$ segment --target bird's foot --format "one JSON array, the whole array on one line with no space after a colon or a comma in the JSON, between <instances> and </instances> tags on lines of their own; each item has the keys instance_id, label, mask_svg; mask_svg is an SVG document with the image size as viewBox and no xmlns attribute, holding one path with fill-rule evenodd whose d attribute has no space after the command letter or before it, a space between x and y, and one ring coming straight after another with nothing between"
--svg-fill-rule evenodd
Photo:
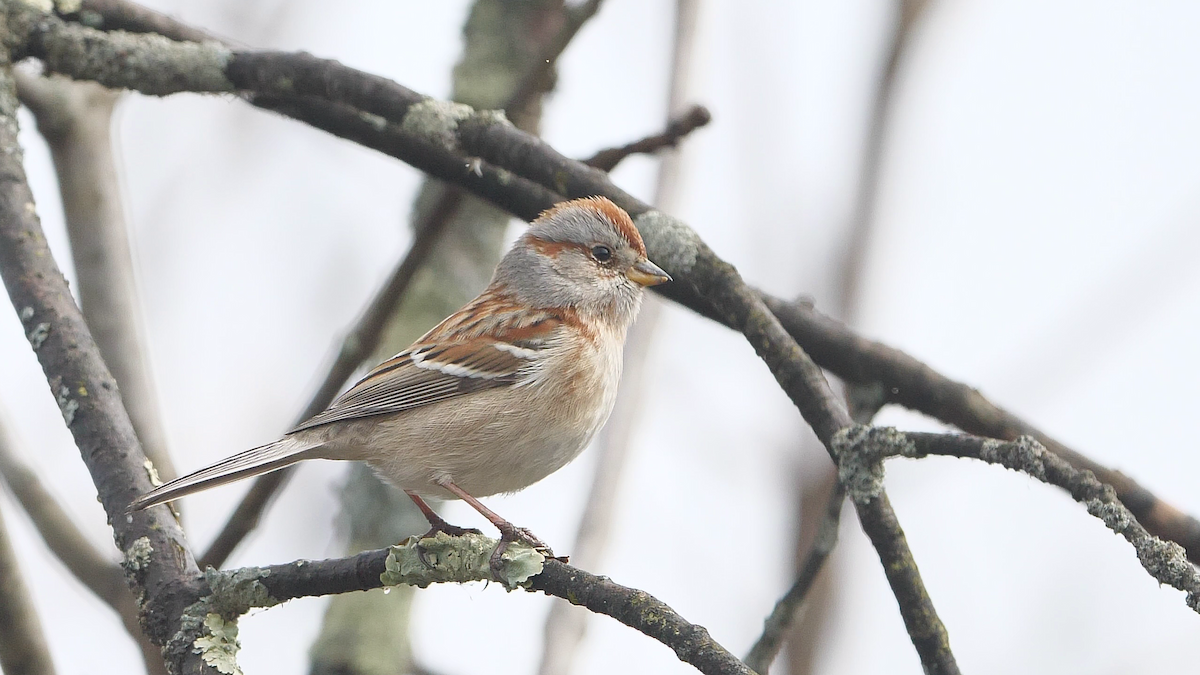
<instances>
[{"instance_id":1,"label":"bird's foot","mask_svg":"<svg viewBox=\"0 0 1200 675\"><path fill-rule=\"evenodd\" d=\"M505 521L497 526L501 533L500 541L490 558L489 565L493 575L497 580L502 579L501 573L503 565L502 556L511 543L522 543L528 545L546 558L558 560L565 563L569 560L566 556L556 557L550 547L538 538L532 532L525 528L515 526Z\"/></svg>"}]
</instances>

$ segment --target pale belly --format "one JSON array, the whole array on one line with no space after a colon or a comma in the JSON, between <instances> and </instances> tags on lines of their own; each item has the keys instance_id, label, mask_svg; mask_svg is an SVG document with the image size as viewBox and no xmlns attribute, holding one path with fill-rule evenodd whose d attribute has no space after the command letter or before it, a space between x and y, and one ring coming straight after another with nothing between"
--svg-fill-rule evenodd
<instances>
[{"instance_id":1,"label":"pale belly","mask_svg":"<svg viewBox=\"0 0 1200 675\"><path fill-rule=\"evenodd\" d=\"M513 388L481 391L448 401L373 420L362 420L354 454L368 463L382 477L398 487L431 497L454 498L438 484L447 479L473 496L479 497L522 490L566 465L580 453L606 421L614 404L620 361L610 376L575 380L573 386L556 388L539 384Z\"/></svg>"}]
</instances>

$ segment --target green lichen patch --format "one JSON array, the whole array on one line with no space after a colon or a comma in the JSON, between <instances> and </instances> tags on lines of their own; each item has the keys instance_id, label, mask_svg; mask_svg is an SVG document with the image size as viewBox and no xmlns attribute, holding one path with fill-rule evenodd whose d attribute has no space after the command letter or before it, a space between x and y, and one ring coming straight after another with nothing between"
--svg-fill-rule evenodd
<instances>
[{"instance_id":1,"label":"green lichen patch","mask_svg":"<svg viewBox=\"0 0 1200 675\"><path fill-rule=\"evenodd\" d=\"M637 216L634 221L643 239L650 259L670 273L683 274L690 272L698 257L702 242L694 230L678 219L658 211L652 210Z\"/></svg>"},{"instance_id":2,"label":"green lichen patch","mask_svg":"<svg viewBox=\"0 0 1200 675\"><path fill-rule=\"evenodd\" d=\"M270 572L261 568L245 568L227 571L219 571L209 567L204 574L211 592L185 609L180 619L180 629L169 641L164 651L168 654L178 654L190 647L198 651L208 663L224 673L240 673L235 660L237 649L237 618L254 607L269 607L279 604L261 581ZM209 659L218 660L223 666Z\"/></svg>"},{"instance_id":3,"label":"green lichen patch","mask_svg":"<svg viewBox=\"0 0 1200 675\"><path fill-rule=\"evenodd\" d=\"M419 540L411 538L392 548L386 560L386 571L379 577L385 586L401 584L413 585L424 588L433 583L497 580L490 566L491 555L498 544L497 540L474 534L454 536L439 532L435 536ZM498 580L510 591L542 572L545 556L524 543L511 543L502 554ZM428 565L420 559L422 550Z\"/></svg>"},{"instance_id":4,"label":"green lichen patch","mask_svg":"<svg viewBox=\"0 0 1200 675\"><path fill-rule=\"evenodd\" d=\"M124 559L122 563L125 569L130 573L136 576L146 569L150 563L152 555L154 550L148 537L143 536L136 539L124 552Z\"/></svg>"},{"instance_id":5,"label":"green lichen patch","mask_svg":"<svg viewBox=\"0 0 1200 675\"><path fill-rule=\"evenodd\" d=\"M405 131L412 133L451 151L458 151L457 131L459 123L474 114L474 109L464 104L428 98L420 102L410 106L401 123L401 128Z\"/></svg>"},{"instance_id":6,"label":"green lichen patch","mask_svg":"<svg viewBox=\"0 0 1200 675\"><path fill-rule=\"evenodd\" d=\"M206 581L213 592L200 601L205 604L206 612L215 612L226 617L237 617L255 607L270 607L280 603L274 599L261 580L269 574L269 570L255 567L243 568L227 571L217 571L210 567L205 572Z\"/></svg>"},{"instance_id":7,"label":"green lichen patch","mask_svg":"<svg viewBox=\"0 0 1200 675\"><path fill-rule=\"evenodd\" d=\"M197 43L174 41L158 35L99 31L81 25L50 21L39 25L42 33L40 38L44 51L42 60L47 72L62 74L75 79L93 80L110 88L133 89L145 94L162 96L183 91L206 92L233 92L235 88L224 73L231 56L230 50L215 42Z\"/></svg>"},{"instance_id":8,"label":"green lichen patch","mask_svg":"<svg viewBox=\"0 0 1200 675\"><path fill-rule=\"evenodd\" d=\"M204 662L225 675L241 675L242 672L235 659L241 644L237 641L238 629L236 621L226 621L217 613L208 613L203 621L204 633L193 642L194 652L200 655Z\"/></svg>"}]
</instances>

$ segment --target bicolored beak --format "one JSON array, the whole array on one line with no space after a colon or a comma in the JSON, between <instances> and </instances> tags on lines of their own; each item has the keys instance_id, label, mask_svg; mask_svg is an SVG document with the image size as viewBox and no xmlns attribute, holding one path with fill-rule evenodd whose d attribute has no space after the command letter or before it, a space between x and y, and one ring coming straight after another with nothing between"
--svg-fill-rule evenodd
<instances>
[{"instance_id":1,"label":"bicolored beak","mask_svg":"<svg viewBox=\"0 0 1200 675\"><path fill-rule=\"evenodd\" d=\"M670 275L653 263L647 259L643 258L631 267L626 274L629 279L645 287L658 285L672 280Z\"/></svg>"}]
</instances>

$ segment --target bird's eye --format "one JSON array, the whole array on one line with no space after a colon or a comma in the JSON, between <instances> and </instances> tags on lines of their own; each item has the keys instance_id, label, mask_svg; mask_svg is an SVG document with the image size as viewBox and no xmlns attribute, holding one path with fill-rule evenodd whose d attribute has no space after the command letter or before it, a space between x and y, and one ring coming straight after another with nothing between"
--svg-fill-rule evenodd
<instances>
[{"instance_id":1,"label":"bird's eye","mask_svg":"<svg viewBox=\"0 0 1200 675\"><path fill-rule=\"evenodd\" d=\"M599 262L607 262L611 260L612 256L612 251L608 246L598 245L591 249L592 256Z\"/></svg>"}]
</instances>

